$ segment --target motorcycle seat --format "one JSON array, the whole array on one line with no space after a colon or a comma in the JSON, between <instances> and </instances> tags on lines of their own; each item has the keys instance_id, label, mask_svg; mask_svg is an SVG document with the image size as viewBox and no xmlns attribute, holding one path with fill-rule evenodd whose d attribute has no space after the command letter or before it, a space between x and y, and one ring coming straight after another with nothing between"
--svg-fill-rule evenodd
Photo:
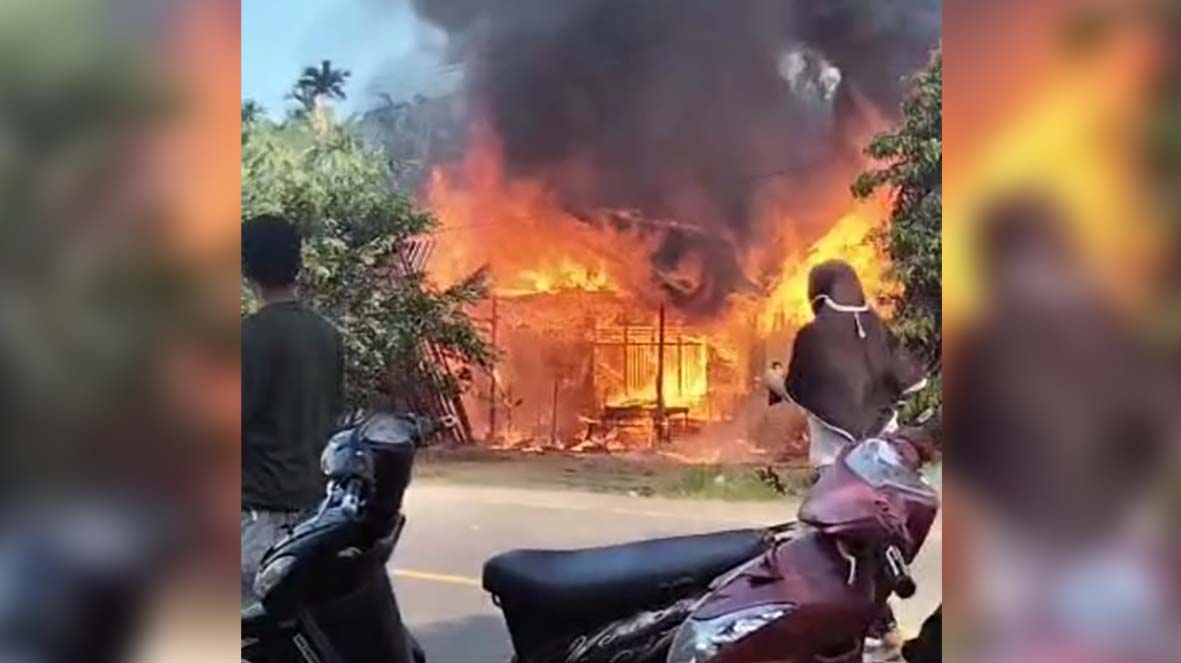
<instances>
[{"instance_id":1,"label":"motorcycle seat","mask_svg":"<svg viewBox=\"0 0 1181 663\"><path fill-rule=\"evenodd\" d=\"M704 587L715 577L757 556L766 549L769 538L763 529L744 529L707 534L668 538L580 550L513 550L492 558L484 566L483 585L501 604L505 611L543 621L579 622L613 619L650 605L657 605L691 589Z\"/></svg>"}]
</instances>

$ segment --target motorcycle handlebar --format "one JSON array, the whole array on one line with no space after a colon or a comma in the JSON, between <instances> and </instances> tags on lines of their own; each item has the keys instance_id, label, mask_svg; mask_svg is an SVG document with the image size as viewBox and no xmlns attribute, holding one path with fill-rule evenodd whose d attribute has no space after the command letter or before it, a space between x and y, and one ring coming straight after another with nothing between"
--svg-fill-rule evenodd
<instances>
[{"instance_id":1,"label":"motorcycle handlebar","mask_svg":"<svg viewBox=\"0 0 1181 663\"><path fill-rule=\"evenodd\" d=\"M894 593L904 600L911 597L917 592L917 586L911 575L907 564L901 552L896 545L891 544L885 550L885 568L894 586Z\"/></svg>"}]
</instances>

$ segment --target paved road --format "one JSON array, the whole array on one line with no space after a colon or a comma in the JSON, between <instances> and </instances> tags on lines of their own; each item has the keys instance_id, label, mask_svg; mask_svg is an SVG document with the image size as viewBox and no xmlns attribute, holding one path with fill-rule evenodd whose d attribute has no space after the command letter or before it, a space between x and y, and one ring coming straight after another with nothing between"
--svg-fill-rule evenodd
<instances>
[{"instance_id":1,"label":"paved road","mask_svg":"<svg viewBox=\"0 0 1181 663\"><path fill-rule=\"evenodd\" d=\"M404 618L423 645L431 663L486 663L507 660L511 652L499 612L478 583L483 562L494 554L516 547L567 548L610 544L651 537L707 532L726 528L766 525L793 519L796 505L788 503L730 503L633 497L564 491L525 490L447 484L420 480L410 487L405 508L410 521L390 567ZM913 569L921 590L915 598L895 605L904 632L913 635L941 598L941 520L937 525Z\"/></svg>"}]
</instances>

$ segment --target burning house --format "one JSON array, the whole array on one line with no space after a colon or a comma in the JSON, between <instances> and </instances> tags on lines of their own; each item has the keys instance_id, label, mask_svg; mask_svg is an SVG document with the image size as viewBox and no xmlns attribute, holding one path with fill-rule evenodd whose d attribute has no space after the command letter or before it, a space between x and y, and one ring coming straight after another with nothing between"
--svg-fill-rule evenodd
<instances>
[{"instance_id":1,"label":"burning house","mask_svg":"<svg viewBox=\"0 0 1181 663\"><path fill-rule=\"evenodd\" d=\"M467 399L469 415L496 445L606 450L656 448L671 438L708 432L714 425L741 418L762 393L757 382L770 358L784 358L794 331L812 315L805 291L808 269L825 260L840 257L856 265L870 294L884 307L897 289L888 276L889 260L869 237L887 215L879 201L856 205L815 239L783 233L739 258L752 273L774 260L759 279L727 293L721 306L700 307L694 298L709 297L716 286L706 262L688 260L667 271L654 268L650 259L671 233L685 232L675 222L648 219L616 210L577 215L564 209L537 180L506 178L494 147L471 151L461 167L436 169L426 199L442 223L430 271L442 283L462 278L476 269L489 270L493 296L476 312L502 357L494 372L478 377ZM783 229L792 228L772 205L765 223Z\"/></svg>"},{"instance_id":2,"label":"burning house","mask_svg":"<svg viewBox=\"0 0 1181 663\"><path fill-rule=\"evenodd\" d=\"M619 447L650 447L674 435L702 429L706 423L733 409L733 401L747 391L709 332L671 315L666 309L651 310L623 294L572 290L511 297L497 296L491 308L496 342L506 358L495 374L488 377L483 387L488 406L485 422L492 437L506 443L540 441L559 446L608 450Z\"/></svg>"},{"instance_id":3,"label":"burning house","mask_svg":"<svg viewBox=\"0 0 1181 663\"><path fill-rule=\"evenodd\" d=\"M593 449L652 448L675 438L708 436L724 424L740 423L763 398L757 381L770 359L785 359L794 330L811 316L805 285L809 267L837 256L855 265L870 295L885 304L896 291L885 254L870 238L886 219L886 201L852 201L847 187L866 164L860 149L895 115L907 75L921 67L939 38L939 0L868 3L617 2L610 0L463 2L452 0L415 0L420 15L449 33L453 60L463 67L461 146L430 164L420 199L440 220L428 272L443 286L486 269L494 294L477 312L501 356L495 370L476 378L465 398L474 429L494 444ZM729 427L727 436L748 437L750 426Z\"/></svg>"}]
</instances>

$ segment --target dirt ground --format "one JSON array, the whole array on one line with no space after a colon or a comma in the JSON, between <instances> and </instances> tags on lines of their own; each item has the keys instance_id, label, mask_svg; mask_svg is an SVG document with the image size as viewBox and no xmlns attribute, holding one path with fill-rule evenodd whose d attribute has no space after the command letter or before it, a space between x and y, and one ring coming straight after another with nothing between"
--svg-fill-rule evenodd
<instances>
[{"instance_id":1,"label":"dirt ground","mask_svg":"<svg viewBox=\"0 0 1181 663\"><path fill-rule=\"evenodd\" d=\"M799 493L807 483L807 469L802 462L758 462L694 465L651 453L604 453L530 452L466 448L462 449L428 449L421 454L416 464L416 476L447 482L527 488L564 488L593 492L645 496L669 496L720 499L774 499L781 496L768 472L772 471L787 494Z\"/></svg>"}]
</instances>

